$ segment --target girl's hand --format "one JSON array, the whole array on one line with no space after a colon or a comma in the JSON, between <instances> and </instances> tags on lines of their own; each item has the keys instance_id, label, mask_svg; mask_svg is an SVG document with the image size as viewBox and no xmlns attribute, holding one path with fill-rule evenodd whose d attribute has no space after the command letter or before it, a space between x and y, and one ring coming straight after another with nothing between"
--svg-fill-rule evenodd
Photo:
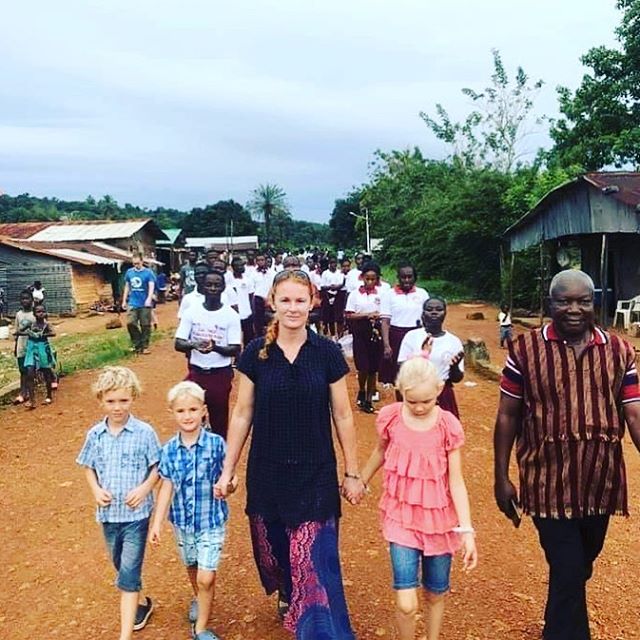
<instances>
[{"instance_id":1,"label":"girl's hand","mask_svg":"<svg viewBox=\"0 0 640 640\"><path fill-rule=\"evenodd\" d=\"M161 536L160 531L161 528L159 523L154 522L150 530L149 535L149 540L152 545L159 545Z\"/></svg>"},{"instance_id":2,"label":"girl's hand","mask_svg":"<svg viewBox=\"0 0 640 640\"><path fill-rule=\"evenodd\" d=\"M475 535L471 533L462 534L463 571L467 573L476 568L478 559L475 539Z\"/></svg>"},{"instance_id":3,"label":"girl's hand","mask_svg":"<svg viewBox=\"0 0 640 640\"><path fill-rule=\"evenodd\" d=\"M341 488L341 495L353 505L359 504L366 492L366 486L362 480L358 478L352 478L349 477L345 478Z\"/></svg>"},{"instance_id":4,"label":"girl's hand","mask_svg":"<svg viewBox=\"0 0 640 640\"><path fill-rule=\"evenodd\" d=\"M113 498L110 492L100 487L95 490L94 495L96 502L99 507L105 507L109 506Z\"/></svg>"}]
</instances>

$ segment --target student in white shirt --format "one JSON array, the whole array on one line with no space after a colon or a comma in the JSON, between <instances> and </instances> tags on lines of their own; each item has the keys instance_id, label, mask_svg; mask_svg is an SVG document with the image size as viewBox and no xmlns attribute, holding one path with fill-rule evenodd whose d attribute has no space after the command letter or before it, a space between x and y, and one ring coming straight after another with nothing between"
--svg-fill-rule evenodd
<instances>
[{"instance_id":1,"label":"student in white shirt","mask_svg":"<svg viewBox=\"0 0 640 640\"><path fill-rule=\"evenodd\" d=\"M350 293L362 285L361 278L361 269L364 262L364 256L361 252L355 255L355 265L349 272L347 276L346 283L347 292Z\"/></svg>"},{"instance_id":2,"label":"student in white shirt","mask_svg":"<svg viewBox=\"0 0 640 640\"><path fill-rule=\"evenodd\" d=\"M322 274L320 283L321 299L321 312L324 335L329 335L334 339L337 334L337 324L340 319L339 314L338 295L345 282L345 276L338 268L337 259L333 256L329 256L328 267Z\"/></svg>"},{"instance_id":3,"label":"student in white shirt","mask_svg":"<svg viewBox=\"0 0 640 640\"><path fill-rule=\"evenodd\" d=\"M345 311L353 336L353 348L354 360L357 371L359 388L356 403L362 410L368 413L374 413L372 401L373 396L376 391L376 379L382 356L383 347L380 320L381 299L382 295L379 284L380 268L376 263L371 262L364 265L362 269L362 285L348 295Z\"/></svg>"},{"instance_id":4,"label":"student in white shirt","mask_svg":"<svg viewBox=\"0 0 640 640\"><path fill-rule=\"evenodd\" d=\"M197 383L205 390L205 401L207 405L212 430L226 439L228 421L229 399L233 375L232 358L240 352L241 336L241 327L239 314L221 302L221 296L225 286L223 273L212 271L206 274L203 285L204 302L188 308L181 319L175 335L175 349L187 354L189 358L189 371L187 379Z\"/></svg>"},{"instance_id":5,"label":"student in white shirt","mask_svg":"<svg viewBox=\"0 0 640 640\"><path fill-rule=\"evenodd\" d=\"M435 365L441 379L446 384L438 398L438 403L442 409L452 412L458 418L459 413L453 388L453 384L462 381L464 374L464 356L463 345L459 338L443 329L443 325L446 315L446 302L442 297L434 296L424 303L422 317L423 328L413 330L406 334L401 344L398 359L399 364L426 349L430 349L430 359Z\"/></svg>"},{"instance_id":6,"label":"student in white shirt","mask_svg":"<svg viewBox=\"0 0 640 640\"><path fill-rule=\"evenodd\" d=\"M202 304L204 300L203 285L206 274L211 271L210 267L205 263L197 263L194 268L194 278L196 282L196 288L191 292L184 295L180 302L177 314L178 319L180 320L188 308L197 304ZM230 306L235 311L237 311L237 295L234 289L226 289L226 278L225 280L225 290L222 292L221 299L222 304Z\"/></svg>"},{"instance_id":7,"label":"student in white shirt","mask_svg":"<svg viewBox=\"0 0 640 640\"><path fill-rule=\"evenodd\" d=\"M232 274L231 285L237 294L238 300L238 307L241 323L243 339L243 346L246 347L255 336L254 332L252 310L252 306L254 294L254 284L253 279L245 274L245 267L243 258L239 257L235 257L232 261Z\"/></svg>"},{"instance_id":8,"label":"student in white shirt","mask_svg":"<svg viewBox=\"0 0 640 640\"><path fill-rule=\"evenodd\" d=\"M256 257L256 268L252 275L254 285L253 312L254 332L256 337L264 335L266 328L265 305L267 299L275 276L274 272L268 269L266 257L263 253L259 253Z\"/></svg>"},{"instance_id":9,"label":"student in white shirt","mask_svg":"<svg viewBox=\"0 0 640 640\"><path fill-rule=\"evenodd\" d=\"M345 308L348 294L347 285L347 278L351 268L351 261L348 257L344 257L341 261L340 265L342 274L344 278L343 286L339 289L335 305L337 306L336 310L338 338L341 338L344 334L346 330Z\"/></svg>"},{"instance_id":10,"label":"student in white shirt","mask_svg":"<svg viewBox=\"0 0 640 640\"><path fill-rule=\"evenodd\" d=\"M397 360L401 342L405 335L410 331L421 326L421 317L424 303L428 300L429 294L425 289L416 286L417 273L413 265L403 264L397 268L397 284L386 292L382 299L381 314L384 352L379 374L379 379L383 384L390 385L395 383L399 367Z\"/></svg>"},{"instance_id":11,"label":"student in white shirt","mask_svg":"<svg viewBox=\"0 0 640 640\"><path fill-rule=\"evenodd\" d=\"M498 315L499 327L500 335L499 333L500 347L504 349L505 348L505 342L509 342L512 340L513 332L510 308L508 304L503 304Z\"/></svg>"}]
</instances>

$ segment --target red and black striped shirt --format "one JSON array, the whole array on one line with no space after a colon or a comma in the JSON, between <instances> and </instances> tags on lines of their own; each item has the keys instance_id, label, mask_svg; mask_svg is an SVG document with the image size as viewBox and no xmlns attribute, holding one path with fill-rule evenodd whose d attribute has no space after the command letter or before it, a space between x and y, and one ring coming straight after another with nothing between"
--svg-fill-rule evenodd
<instances>
[{"instance_id":1,"label":"red and black striped shirt","mask_svg":"<svg viewBox=\"0 0 640 640\"><path fill-rule=\"evenodd\" d=\"M509 354L500 385L503 393L522 400L522 424L516 438L516 450L520 479L520 499L525 512L535 516L554 518L576 518L601 514L628 514L626 479L621 440L625 429L623 404L640 400L634 349L627 341L594 327L591 341L578 359L570 346L558 336L551 324L517 337L509 346Z\"/></svg>"}]
</instances>

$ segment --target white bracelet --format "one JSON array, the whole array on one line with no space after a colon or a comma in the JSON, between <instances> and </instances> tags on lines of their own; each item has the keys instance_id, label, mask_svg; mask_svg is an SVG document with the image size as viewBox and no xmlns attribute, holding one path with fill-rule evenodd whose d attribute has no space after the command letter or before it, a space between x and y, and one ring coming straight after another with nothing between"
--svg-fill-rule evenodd
<instances>
[{"instance_id":1,"label":"white bracelet","mask_svg":"<svg viewBox=\"0 0 640 640\"><path fill-rule=\"evenodd\" d=\"M452 529L453 532L461 534L475 534L475 529L472 527L465 527L457 526Z\"/></svg>"}]
</instances>

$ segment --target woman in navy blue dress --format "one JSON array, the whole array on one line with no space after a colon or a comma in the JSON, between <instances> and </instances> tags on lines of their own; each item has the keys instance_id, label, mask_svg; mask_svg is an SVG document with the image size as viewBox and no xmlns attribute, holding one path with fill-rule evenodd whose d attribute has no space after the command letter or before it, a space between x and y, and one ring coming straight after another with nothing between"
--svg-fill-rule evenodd
<instances>
[{"instance_id":1,"label":"woman in navy blue dress","mask_svg":"<svg viewBox=\"0 0 640 640\"><path fill-rule=\"evenodd\" d=\"M313 285L305 271L281 271L275 277L269 300L274 310L274 316L265 336L249 343L238 363L239 391L228 434L228 449L222 474L216 486L216 496L224 497L250 430L252 435L247 467L247 506L255 560L266 594L278 592L278 612L288 630L294 633L297 640L354 640L343 590L338 549L338 519L341 515L339 487L331 424L332 419L344 459L345 477L342 483L342 493L352 504L360 501L364 489L358 473L355 432L346 383L348 368L339 346L307 329L306 324L313 305Z\"/></svg>"}]
</instances>

